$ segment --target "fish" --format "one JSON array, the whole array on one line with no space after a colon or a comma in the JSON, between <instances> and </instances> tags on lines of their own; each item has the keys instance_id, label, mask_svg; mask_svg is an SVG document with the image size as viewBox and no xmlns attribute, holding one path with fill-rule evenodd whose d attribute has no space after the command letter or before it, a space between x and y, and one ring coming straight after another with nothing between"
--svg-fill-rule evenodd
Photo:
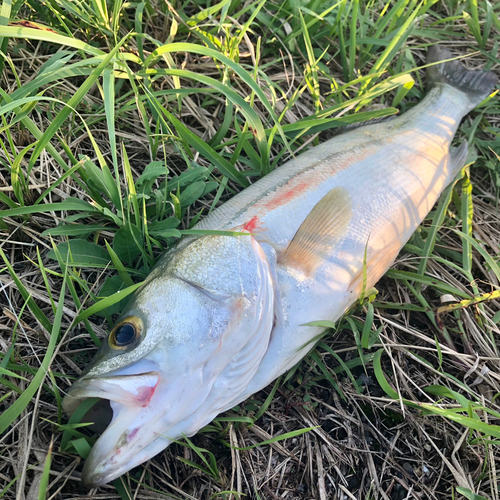
<instances>
[{"instance_id":1,"label":"fish","mask_svg":"<svg viewBox=\"0 0 500 500\"><path fill-rule=\"evenodd\" d=\"M197 224L196 229L230 231L239 235L211 234L183 237L176 246L166 251L124 309L118 321L79 380L69 390L63 401L64 411L71 416L87 397L109 401L113 419L92 448L83 468L82 481L88 487L104 485L161 452L174 441L194 434L217 416L262 389L301 360L310 351L322 329L309 323L326 319L337 321L359 298L363 291L375 285L395 260L398 253L434 205L441 193L457 176L465 164L469 148L467 142L453 148L451 144L462 118L488 96L498 81L492 72L466 70L445 47L432 46L427 53L427 93L421 102L407 112L387 122L367 124L333 138L295 157L232 198Z\"/></svg>"}]
</instances>

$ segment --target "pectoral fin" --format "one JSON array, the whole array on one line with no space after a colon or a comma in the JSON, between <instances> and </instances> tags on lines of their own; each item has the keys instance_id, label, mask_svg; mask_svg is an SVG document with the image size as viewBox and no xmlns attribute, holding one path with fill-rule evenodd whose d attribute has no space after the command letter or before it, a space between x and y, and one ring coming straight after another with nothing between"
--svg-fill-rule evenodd
<instances>
[{"instance_id":1,"label":"pectoral fin","mask_svg":"<svg viewBox=\"0 0 500 500\"><path fill-rule=\"evenodd\" d=\"M332 249L344 238L352 217L352 210L350 196L346 189L341 187L336 187L331 190L318 202L299 228L280 260L282 264L299 269L308 275L312 274L328 257Z\"/></svg>"}]
</instances>

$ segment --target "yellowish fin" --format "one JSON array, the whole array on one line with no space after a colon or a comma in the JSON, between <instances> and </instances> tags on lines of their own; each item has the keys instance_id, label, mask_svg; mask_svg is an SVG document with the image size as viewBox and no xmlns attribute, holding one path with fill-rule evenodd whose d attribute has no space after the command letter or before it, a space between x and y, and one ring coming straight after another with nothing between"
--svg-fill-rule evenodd
<instances>
[{"instance_id":1,"label":"yellowish fin","mask_svg":"<svg viewBox=\"0 0 500 500\"><path fill-rule=\"evenodd\" d=\"M281 263L285 265L299 269L307 275L312 274L328 257L333 247L340 242L345 235L352 217L352 210L350 196L346 189L341 187L335 187L318 202L299 228L283 255Z\"/></svg>"}]
</instances>

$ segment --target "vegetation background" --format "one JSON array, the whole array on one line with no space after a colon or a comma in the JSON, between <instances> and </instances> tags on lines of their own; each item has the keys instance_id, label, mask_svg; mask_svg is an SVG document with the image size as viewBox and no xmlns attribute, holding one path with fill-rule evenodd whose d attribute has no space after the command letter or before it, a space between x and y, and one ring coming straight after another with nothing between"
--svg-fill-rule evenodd
<instances>
[{"instance_id":1,"label":"vegetation background","mask_svg":"<svg viewBox=\"0 0 500 500\"><path fill-rule=\"evenodd\" d=\"M89 492L79 483L80 471L96 435L78 423L83 409L68 422L61 409L61 397L90 359L124 303L119 300L136 289L160 253L215 207L301 151L322 141L347 124L404 112L423 98L425 53L429 45L439 43L449 47L469 67L499 70L500 3L480 0L339 0L186 1L60 0L3 0L0 9L0 164L1 242L0 299L3 311L0 326L0 497L32 500L45 498L166 499L439 499L444 498L499 499L498 470L500 360L498 353L500 280L498 191L500 186L500 105L494 95L464 119L456 139L471 144L470 165L445 193L384 278L343 320L335 324L322 317L326 332L312 353L283 379L216 420L194 438L174 446L110 485Z\"/></svg>"}]
</instances>

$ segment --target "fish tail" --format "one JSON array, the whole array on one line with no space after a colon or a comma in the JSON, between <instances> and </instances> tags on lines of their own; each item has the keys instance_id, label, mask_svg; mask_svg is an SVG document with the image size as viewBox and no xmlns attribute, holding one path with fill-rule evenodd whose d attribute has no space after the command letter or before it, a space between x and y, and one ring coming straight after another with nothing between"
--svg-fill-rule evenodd
<instances>
[{"instance_id":1,"label":"fish tail","mask_svg":"<svg viewBox=\"0 0 500 500\"><path fill-rule=\"evenodd\" d=\"M427 83L430 88L437 84L446 84L463 93L468 97L470 104L469 110L473 109L491 93L497 82L497 77L493 72L477 71L467 70L457 59L440 64L436 64L427 68ZM428 51L426 64L430 64L449 59L454 57L448 49L438 45L433 45Z\"/></svg>"}]
</instances>

